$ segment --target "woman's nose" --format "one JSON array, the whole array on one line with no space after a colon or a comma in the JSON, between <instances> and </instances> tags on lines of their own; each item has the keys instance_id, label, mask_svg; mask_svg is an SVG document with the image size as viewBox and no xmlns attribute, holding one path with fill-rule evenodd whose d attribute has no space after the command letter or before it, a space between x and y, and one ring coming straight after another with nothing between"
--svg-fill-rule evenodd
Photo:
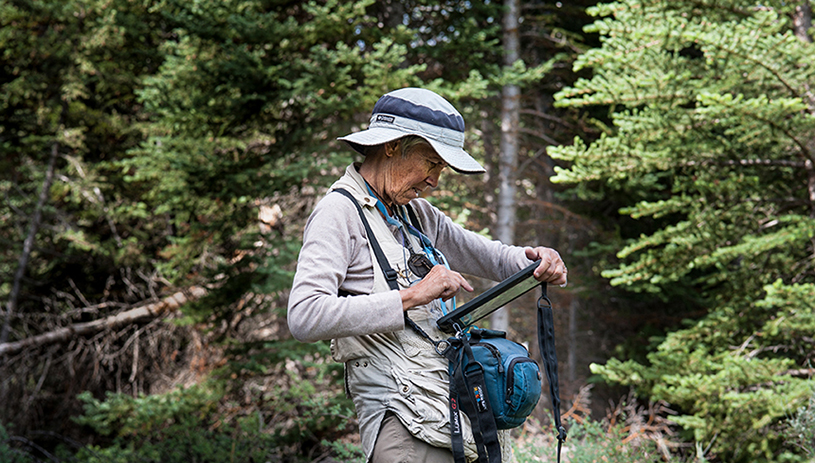
<instances>
[{"instance_id":1,"label":"woman's nose","mask_svg":"<svg viewBox=\"0 0 815 463\"><path fill-rule=\"evenodd\" d=\"M436 172L429 174L425 181L432 188L436 188L438 184L438 181L440 176L440 172L436 173Z\"/></svg>"}]
</instances>

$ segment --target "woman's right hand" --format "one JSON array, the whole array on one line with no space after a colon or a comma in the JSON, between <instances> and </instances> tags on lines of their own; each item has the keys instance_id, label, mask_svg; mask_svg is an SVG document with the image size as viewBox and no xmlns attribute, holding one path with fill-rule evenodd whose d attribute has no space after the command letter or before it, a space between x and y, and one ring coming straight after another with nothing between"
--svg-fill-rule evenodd
<instances>
[{"instance_id":1,"label":"woman's right hand","mask_svg":"<svg viewBox=\"0 0 815 463\"><path fill-rule=\"evenodd\" d=\"M411 287L399 291L402 298L403 311L426 304L436 299L440 298L445 301L457 295L462 288L469 292L474 290L462 275L457 272L452 271L441 265L435 265L427 275L419 282Z\"/></svg>"}]
</instances>

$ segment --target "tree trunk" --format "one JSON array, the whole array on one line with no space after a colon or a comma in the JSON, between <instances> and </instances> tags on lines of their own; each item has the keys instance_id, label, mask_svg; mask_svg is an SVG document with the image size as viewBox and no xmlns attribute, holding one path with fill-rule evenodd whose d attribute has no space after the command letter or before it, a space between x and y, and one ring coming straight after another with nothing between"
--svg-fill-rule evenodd
<instances>
[{"instance_id":1,"label":"tree trunk","mask_svg":"<svg viewBox=\"0 0 815 463\"><path fill-rule=\"evenodd\" d=\"M812 39L808 34L809 29L812 27L812 9L809 0L804 0L800 5L796 7L793 19L793 26L795 35L804 42L811 43Z\"/></svg>"},{"instance_id":2,"label":"tree trunk","mask_svg":"<svg viewBox=\"0 0 815 463\"><path fill-rule=\"evenodd\" d=\"M795 35L802 41L806 43L812 43L812 37L807 33L812 26L812 9L809 0L804 0L795 8L795 12L793 16L793 27ZM810 204L810 216L815 218L815 161L813 158L815 155L815 140L810 140L807 146L807 153L804 153L805 161L805 166L808 176L808 189ZM807 85L807 94L810 112L815 112L815 98L811 89Z\"/></svg>"},{"instance_id":3,"label":"tree trunk","mask_svg":"<svg viewBox=\"0 0 815 463\"><path fill-rule=\"evenodd\" d=\"M201 287L192 287L184 291L180 291L157 302L132 309L102 319L84 323L80 323L14 342L0 344L0 356L14 354L22 350L67 341L78 336L83 336L99 332L106 329L110 330L141 321L158 317L164 314L178 309L185 304L202 298L208 291Z\"/></svg>"},{"instance_id":4,"label":"tree trunk","mask_svg":"<svg viewBox=\"0 0 815 463\"><path fill-rule=\"evenodd\" d=\"M48 195L53 180L56 161L59 149L59 143L53 142L47 171L29 228L18 263L18 267L14 277L12 288L7 306L5 319L0 334L0 345L5 344L8 339L10 330L11 320L16 312L17 308L22 279L24 275L33 247L34 241L40 225L42 214L42 210Z\"/></svg>"},{"instance_id":5,"label":"tree trunk","mask_svg":"<svg viewBox=\"0 0 815 463\"><path fill-rule=\"evenodd\" d=\"M499 189L497 205L497 211L496 238L504 243L513 244L515 237L516 207L515 199L516 193L516 168L518 160L518 134L520 114L519 102L520 96L520 88L516 85L505 85L502 90L501 149L499 157ZM506 67L510 67L518 60L519 52L519 36L518 32L519 4L518 0L505 0L505 12L503 24L504 32L504 63ZM491 316L490 325L492 329L506 331L509 325L509 308L505 308L496 312Z\"/></svg>"}]
</instances>

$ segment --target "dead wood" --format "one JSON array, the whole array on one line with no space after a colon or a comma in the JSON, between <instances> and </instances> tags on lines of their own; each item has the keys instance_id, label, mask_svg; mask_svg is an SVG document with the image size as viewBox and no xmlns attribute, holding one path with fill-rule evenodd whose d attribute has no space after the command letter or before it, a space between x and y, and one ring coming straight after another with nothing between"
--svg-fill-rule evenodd
<instances>
[{"instance_id":1,"label":"dead wood","mask_svg":"<svg viewBox=\"0 0 815 463\"><path fill-rule=\"evenodd\" d=\"M0 345L5 344L8 339L12 318L16 313L21 284L24 275L34 246L34 240L39 229L42 216L42 212L53 180L56 162L59 149L59 144L55 142L52 145L52 149L47 171L34 212L30 222L28 231L19 260L17 269L14 278L11 292L5 315L5 319L0 330Z\"/></svg>"},{"instance_id":2,"label":"dead wood","mask_svg":"<svg viewBox=\"0 0 815 463\"><path fill-rule=\"evenodd\" d=\"M174 311L186 304L202 297L207 293L206 289L197 286L180 291L157 302L144 305L101 319L88 322L75 324L52 331L17 341L0 344L0 356L12 355L28 348L37 347L68 341L78 336L85 336L105 330L110 330L141 321L156 318L166 313Z\"/></svg>"}]
</instances>

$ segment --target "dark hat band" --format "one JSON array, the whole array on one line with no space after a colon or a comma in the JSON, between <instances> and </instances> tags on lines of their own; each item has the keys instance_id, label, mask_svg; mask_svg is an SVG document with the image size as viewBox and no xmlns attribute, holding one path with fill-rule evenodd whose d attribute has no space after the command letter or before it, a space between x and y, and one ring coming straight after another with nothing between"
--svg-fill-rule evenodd
<instances>
[{"instance_id":1,"label":"dark hat band","mask_svg":"<svg viewBox=\"0 0 815 463\"><path fill-rule=\"evenodd\" d=\"M441 109L437 109L424 105L415 103L405 99L388 94L380 98L375 105L373 111L373 115L382 114L387 114L399 116L424 123L462 132L465 130L464 119L457 113L451 113Z\"/></svg>"}]
</instances>

